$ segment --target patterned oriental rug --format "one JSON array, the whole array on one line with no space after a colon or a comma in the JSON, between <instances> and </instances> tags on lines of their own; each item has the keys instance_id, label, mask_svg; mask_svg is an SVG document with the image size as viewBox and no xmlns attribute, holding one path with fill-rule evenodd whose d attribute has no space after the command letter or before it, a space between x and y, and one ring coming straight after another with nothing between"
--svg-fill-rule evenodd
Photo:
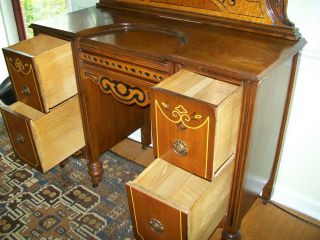
<instances>
[{"instance_id":1,"label":"patterned oriental rug","mask_svg":"<svg viewBox=\"0 0 320 240\"><path fill-rule=\"evenodd\" d=\"M145 168L135 163L126 160L111 152L107 152L102 155L104 174L102 183L96 188L92 188L90 180L87 174L86 159L70 158L65 168L56 167L45 174L40 173L15 157L2 119L0 116L0 239L86 239L116 239L127 240L134 239L131 224L124 183L134 178Z\"/></svg>"}]
</instances>

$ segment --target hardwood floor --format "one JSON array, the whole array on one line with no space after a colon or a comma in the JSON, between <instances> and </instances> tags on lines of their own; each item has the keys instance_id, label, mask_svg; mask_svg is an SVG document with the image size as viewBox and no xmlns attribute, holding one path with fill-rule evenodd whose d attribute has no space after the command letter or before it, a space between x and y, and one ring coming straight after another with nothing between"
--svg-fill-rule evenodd
<instances>
[{"instance_id":1,"label":"hardwood floor","mask_svg":"<svg viewBox=\"0 0 320 240\"><path fill-rule=\"evenodd\" d=\"M307 223L301 220L296 218L275 206L270 203L266 204L263 204L262 199L258 198L255 202L243 220L242 224L241 229L242 240L320 240L320 228ZM217 229L210 239L211 240L220 240L221 232L222 229ZM299 215L299 216L320 226L320 223L317 221L304 216L291 210L292 214Z\"/></svg>"},{"instance_id":2,"label":"hardwood floor","mask_svg":"<svg viewBox=\"0 0 320 240\"><path fill-rule=\"evenodd\" d=\"M320 228L307 223L297 218L286 212L287 211L319 226L320 226L320 222L305 216L292 210L286 208L282 206L286 211L282 210L271 203L263 204L262 199L258 198L243 220L241 230L242 240L320 240ZM142 150L141 144L130 139L125 139L111 149L111 150L119 155L124 157L141 165L147 166L153 161L153 154L151 146L146 150ZM218 228L211 237L210 240L220 240L221 233L222 229ZM136 140L139 140L138 136Z\"/></svg>"}]
</instances>

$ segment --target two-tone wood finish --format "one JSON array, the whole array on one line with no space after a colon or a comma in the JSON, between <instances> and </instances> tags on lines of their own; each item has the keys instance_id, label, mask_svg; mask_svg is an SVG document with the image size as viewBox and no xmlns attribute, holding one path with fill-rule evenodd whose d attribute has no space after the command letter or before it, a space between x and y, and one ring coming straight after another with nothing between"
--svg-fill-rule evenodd
<instances>
[{"instance_id":1,"label":"two-tone wood finish","mask_svg":"<svg viewBox=\"0 0 320 240\"><path fill-rule=\"evenodd\" d=\"M10 138L12 145L17 157L21 159L42 172L46 172L71 155L85 146L84 137L82 124L78 97L75 96L54 108L47 115L21 102L17 102L9 106L1 105L1 110Z\"/></svg>"},{"instance_id":2,"label":"two-tone wood finish","mask_svg":"<svg viewBox=\"0 0 320 240\"><path fill-rule=\"evenodd\" d=\"M127 191L135 235L136 239L194 239L208 239L214 230L227 213L234 167L234 156L232 156L218 174L216 179L212 182L207 181L181 169L161 159L157 159L141 174L132 182L127 183Z\"/></svg>"},{"instance_id":3,"label":"two-tone wood finish","mask_svg":"<svg viewBox=\"0 0 320 240\"><path fill-rule=\"evenodd\" d=\"M174 72L182 68L223 81L243 86L239 134L235 164L235 176L232 187L229 210L224 225L223 239L240 239L238 231L243 217L253 200L262 191L267 179L268 183L265 187L265 196L269 198L279 158L296 74L297 64L297 54L306 43L286 19L286 13L287 1L266 1L269 16L274 15L280 21L271 25L260 24L199 14L124 2L106 1L101 0L99 4L100 8L91 8L34 23L32 26L35 32L48 34L72 41L77 55L79 45L73 40L84 32L93 32L102 28L101 35L87 40L94 46L105 49L117 54L147 60L151 60L162 63L169 62ZM83 117L93 113L98 118L102 118L101 113L107 108L102 108L102 100L106 104L109 99L107 94L97 97L102 91L95 85L86 94L90 96L90 105L86 105L86 98L82 91L86 86L79 85ZM138 31L137 27L131 31L125 31L127 24L132 25L139 25L146 31ZM93 128L97 135L106 122L98 122ZM92 159L91 167L102 166L98 159ZM268 128L272 129L272 134L259 135L259 131L265 133ZM161 34L154 31L157 27L164 30ZM117 31L104 32L107 28L111 30L116 28ZM263 124L259 125L259 119L263 119ZM290 77L289 87L285 85ZM124 31L118 30L120 25ZM263 148L263 140L267 147ZM259 183L260 175L263 180ZM269 182L268 175L272 175ZM104 54L109 58L109 53ZM76 68L81 69L81 64ZM89 154L92 149L88 148ZM114 105L119 102L115 100ZM259 141L254 142L258 137ZM173 36L169 34L175 32Z\"/></svg>"},{"instance_id":4,"label":"two-tone wood finish","mask_svg":"<svg viewBox=\"0 0 320 240\"><path fill-rule=\"evenodd\" d=\"M200 0L196 1L164 0L100 0L97 6L102 7L122 9L132 11L157 15L162 15L162 17L175 18L180 20L184 19L195 22L205 22L211 25L222 26L226 28L241 29L241 30L295 40L301 36L287 16L287 0L257 0L253 1L237 0Z\"/></svg>"},{"instance_id":5,"label":"two-tone wood finish","mask_svg":"<svg viewBox=\"0 0 320 240\"><path fill-rule=\"evenodd\" d=\"M164 79L172 73L172 66L167 62L162 63L150 60L147 61L142 58L120 54L92 44L88 39L92 33L83 33L83 35L78 39L74 50L76 53L76 60L78 64L79 75L78 80L80 92L83 96L82 101L82 109L84 126L86 139L89 174L92 178L93 185L97 185L101 180L103 171L101 163L99 159L100 154L114 146L137 129L142 128L142 139L143 148L151 144L151 129L150 112L149 108L150 100L149 94L150 88Z\"/></svg>"},{"instance_id":6,"label":"two-tone wood finish","mask_svg":"<svg viewBox=\"0 0 320 240\"><path fill-rule=\"evenodd\" d=\"M2 50L4 55L10 75L18 100L42 112L47 113L55 106L67 99L75 95L77 91L73 62L72 52L70 43L60 39L45 35L40 35L33 38L23 41Z\"/></svg>"},{"instance_id":7,"label":"two-tone wood finish","mask_svg":"<svg viewBox=\"0 0 320 240\"><path fill-rule=\"evenodd\" d=\"M154 152L156 156L201 177L205 178L210 181L214 178L215 174L218 170L230 156L236 152L236 148L238 133L239 119L241 104L241 86L236 85L223 82L185 70L181 70L154 87L152 93L152 105L153 137Z\"/></svg>"}]
</instances>

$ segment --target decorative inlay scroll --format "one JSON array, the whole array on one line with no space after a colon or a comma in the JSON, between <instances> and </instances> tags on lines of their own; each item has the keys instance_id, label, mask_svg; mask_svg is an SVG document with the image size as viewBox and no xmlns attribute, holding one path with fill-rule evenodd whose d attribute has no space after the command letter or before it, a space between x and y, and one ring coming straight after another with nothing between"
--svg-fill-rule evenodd
<instances>
[{"instance_id":1,"label":"decorative inlay scroll","mask_svg":"<svg viewBox=\"0 0 320 240\"><path fill-rule=\"evenodd\" d=\"M43 112L47 111L42 100L40 87L38 87L36 75L34 71L32 63L25 63L18 57L11 58L13 57L6 56L5 58L12 81L13 86L17 95L18 100L24 102L28 99L33 99L27 104ZM22 74L25 76L18 76ZM21 82L19 83L16 82Z\"/></svg>"},{"instance_id":2,"label":"decorative inlay scroll","mask_svg":"<svg viewBox=\"0 0 320 240\"><path fill-rule=\"evenodd\" d=\"M20 72L25 75L29 75L33 69L32 64L24 63L18 58L14 59L16 60L14 62L13 59L9 57L6 58L9 65L15 72L20 73Z\"/></svg>"},{"instance_id":3,"label":"decorative inlay scroll","mask_svg":"<svg viewBox=\"0 0 320 240\"><path fill-rule=\"evenodd\" d=\"M219 2L221 2L223 4L227 4L231 6L234 6L236 4L237 0L219 0Z\"/></svg>"},{"instance_id":4,"label":"decorative inlay scroll","mask_svg":"<svg viewBox=\"0 0 320 240\"><path fill-rule=\"evenodd\" d=\"M81 53L80 55L82 60L104 67L112 68L112 69L132 75L137 76L140 78L148 79L149 80L159 82L166 78L169 74L165 73L137 65L130 63L101 56L97 56L92 54L86 53Z\"/></svg>"},{"instance_id":5,"label":"decorative inlay scroll","mask_svg":"<svg viewBox=\"0 0 320 240\"><path fill-rule=\"evenodd\" d=\"M202 127L207 124L209 125L209 119L210 121L209 115L203 122L199 122L203 117L204 116L195 113L189 114L183 105L176 106L174 109L170 109L169 105L163 102L161 102L162 107L160 105L156 99L155 101L156 111L159 109L163 116L164 116L171 122L176 124L177 126L181 128L183 127L191 129L197 129ZM191 125L191 120L195 121L195 122L200 123L199 124L195 126ZM166 114L164 110L168 111L171 114ZM163 107L165 110L161 108Z\"/></svg>"},{"instance_id":6,"label":"decorative inlay scroll","mask_svg":"<svg viewBox=\"0 0 320 240\"><path fill-rule=\"evenodd\" d=\"M205 138L205 142L206 147L205 154L205 164L204 175L206 179L208 172L208 163L209 145L210 123L210 117L208 116L203 120L203 116L195 113L189 114L185 107L182 105L177 106L172 109L169 104L162 102L159 104L158 100L155 100L155 122L156 136L157 156L160 156L160 148L161 144L159 144L159 126L158 122L159 114L163 116L169 121L175 124L180 128L184 127L186 129L196 130L199 129L204 128L206 133ZM180 152L177 148L181 149L181 153L183 152L188 153L187 146L178 142L179 146L180 147L176 146L176 149L173 150Z\"/></svg>"},{"instance_id":7,"label":"decorative inlay scroll","mask_svg":"<svg viewBox=\"0 0 320 240\"><path fill-rule=\"evenodd\" d=\"M127 104L132 104L136 103L137 105L144 106L148 105L147 101L146 100L146 95L144 91L139 88L130 86L129 84L123 83L120 81L111 80L105 77L103 77L100 81L102 88L106 93L110 93L116 98Z\"/></svg>"},{"instance_id":8,"label":"decorative inlay scroll","mask_svg":"<svg viewBox=\"0 0 320 240\"><path fill-rule=\"evenodd\" d=\"M85 71L84 76L86 77L95 83L99 85L103 92L110 94L117 100L127 105L137 104L138 105L143 107L149 105L150 102L149 99L148 93L146 92L142 89L138 87L132 86L127 83L115 80L111 80L107 77L102 77L101 76L100 81L98 76L94 74Z\"/></svg>"}]
</instances>

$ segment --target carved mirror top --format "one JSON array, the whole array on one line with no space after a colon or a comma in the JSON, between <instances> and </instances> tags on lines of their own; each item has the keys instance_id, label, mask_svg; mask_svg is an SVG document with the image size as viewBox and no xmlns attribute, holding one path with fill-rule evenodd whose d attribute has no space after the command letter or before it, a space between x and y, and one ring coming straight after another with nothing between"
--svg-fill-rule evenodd
<instances>
[{"instance_id":1,"label":"carved mirror top","mask_svg":"<svg viewBox=\"0 0 320 240\"><path fill-rule=\"evenodd\" d=\"M197 15L200 17L212 17L213 21L219 19L220 23L224 21L230 23L231 22L247 27L244 25L256 25L268 28L273 27L278 27L285 37L286 38L296 39L301 36L294 27L294 25L287 17L287 4L288 0L100 0L101 5L110 2L122 4L129 4L145 8L168 11L172 13L180 13Z\"/></svg>"}]
</instances>

